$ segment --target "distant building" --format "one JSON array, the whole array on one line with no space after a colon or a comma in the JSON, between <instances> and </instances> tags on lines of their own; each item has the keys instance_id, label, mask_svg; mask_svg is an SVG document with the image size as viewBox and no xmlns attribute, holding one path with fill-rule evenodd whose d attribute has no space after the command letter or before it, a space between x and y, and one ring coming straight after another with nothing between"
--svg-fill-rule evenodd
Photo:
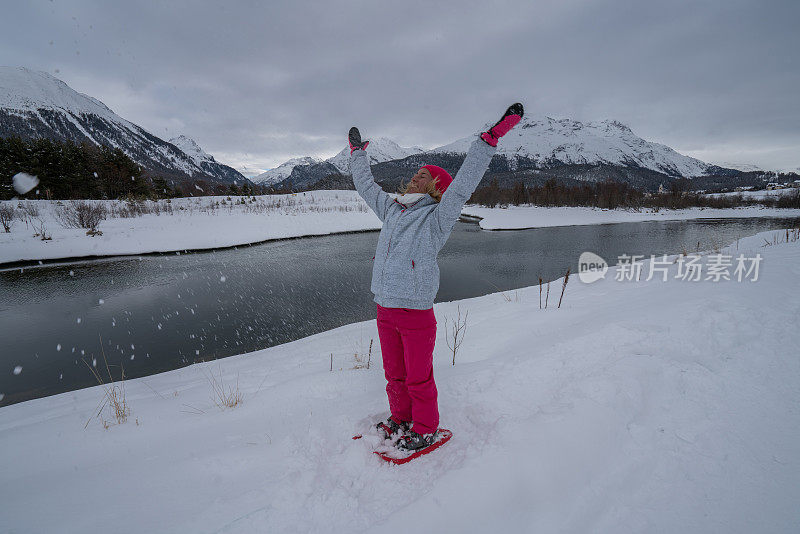
<instances>
[{"instance_id":1,"label":"distant building","mask_svg":"<svg viewBox=\"0 0 800 534\"><path fill-rule=\"evenodd\" d=\"M666 191L664 187L662 182L659 186L658 191L659 194L663 194L667 192Z\"/></svg>"},{"instance_id":2,"label":"distant building","mask_svg":"<svg viewBox=\"0 0 800 534\"><path fill-rule=\"evenodd\" d=\"M781 187L781 185L779 183L775 182L771 182L767 184L766 189L769 190L773 190L780 189Z\"/></svg>"}]
</instances>

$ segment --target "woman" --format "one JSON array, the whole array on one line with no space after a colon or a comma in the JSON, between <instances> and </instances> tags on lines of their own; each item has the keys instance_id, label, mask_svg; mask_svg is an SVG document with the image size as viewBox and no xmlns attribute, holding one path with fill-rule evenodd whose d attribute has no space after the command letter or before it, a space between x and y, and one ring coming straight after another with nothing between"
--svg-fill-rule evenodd
<instances>
[{"instance_id":1,"label":"woman","mask_svg":"<svg viewBox=\"0 0 800 534\"><path fill-rule=\"evenodd\" d=\"M515 126L523 117L523 106L518 103L511 106L497 123L474 140L454 180L443 168L433 165L425 165L418 171L396 199L392 198L374 182L365 150L370 141L362 141L358 129L354 127L349 131L350 169L357 191L383 223L374 258L371 287L377 307L377 323L387 384L386 388L391 416L376 426L388 438L400 435L397 445L401 449L418 450L435 442L439 421L437 393L432 366L436 327L433 304L439 285L438 253L447 240L462 208L482 178L495 152L498 140Z\"/></svg>"}]
</instances>

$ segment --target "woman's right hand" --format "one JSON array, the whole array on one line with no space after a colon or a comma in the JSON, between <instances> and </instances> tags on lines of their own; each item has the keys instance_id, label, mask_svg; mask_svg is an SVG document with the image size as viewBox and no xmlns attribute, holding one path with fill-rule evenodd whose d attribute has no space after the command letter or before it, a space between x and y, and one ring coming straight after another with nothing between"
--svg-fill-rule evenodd
<instances>
[{"instance_id":1,"label":"woman's right hand","mask_svg":"<svg viewBox=\"0 0 800 534\"><path fill-rule=\"evenodd\" d=\"M360 131L355 126L350 129L348 137L351 153L357 149L365 150L370 142L368 141L363 141L362 143Z\"/></svg>"}]
</instances>

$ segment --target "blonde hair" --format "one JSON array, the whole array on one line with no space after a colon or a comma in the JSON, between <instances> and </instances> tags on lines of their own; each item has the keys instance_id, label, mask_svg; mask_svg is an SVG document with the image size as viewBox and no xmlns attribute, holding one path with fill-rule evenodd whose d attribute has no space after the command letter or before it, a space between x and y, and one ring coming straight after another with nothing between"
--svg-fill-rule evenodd
<instances>
[{"instance_id":1,"label":"blonde hair","mask_svg":"<svg viewBox=\"0 0 800 534\"><path fill-rule=\"evenodd\" d=\"M440 202L443 194L437 187L439 182L438 178L433 178L427 185L424 192L432 197L436 202ZM406 194L411 183L404 184L401 180L401 184L398 188L398 192L401 194Z\"/></svg>"}]
</instances>

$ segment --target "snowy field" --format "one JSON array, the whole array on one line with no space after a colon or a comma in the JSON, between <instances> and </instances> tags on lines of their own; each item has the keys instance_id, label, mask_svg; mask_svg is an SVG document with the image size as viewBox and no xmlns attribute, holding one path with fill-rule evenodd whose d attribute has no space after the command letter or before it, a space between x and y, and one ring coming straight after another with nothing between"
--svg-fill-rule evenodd
<instances>
[{"instance_id":1,"label":"snowy field","mask_svg":"<svg viewBox=\"0 0 800 534\"><path fill-rule=\"evenodd\" d=\"M469 205L462 210L462 214L482 218L479 222L481 228L487 230L500 230L614 223L669 220L683 220L709 218L783 217L800 217L800 209L778 209L759 207L749 207L725 209L695 208L673 210L644 208L639 211L618 209L612 210L584 207L509 206L505 208L492 208Z\"/></svg>"},{"instance_id":2,"label":"snowy field","mask_svg":"<svg viewBox=\"0 0 800 534\"><path fill-rule=\"evenodd\" d=\"M153 210L154 205L158 205L160 213L148 213L136 216L109 218L97 226L103 235L87 237L86 229L64 228L55 213L62 207L51 201L29 201L37 215L15 220L10 233L0 232L0 263L27 260L38 260L75 257L117 255L206 249L255 243L271 239L327 234L352 231L380 229L381 223L355 191L315 191L306 193L254 197L257 201L244 204L235 204L241 197L218 196L174 199L168 204L164 201L143 203L145 209ZM129 208L124 201L87 201L104 204L109 209L124 213ZM46 233L52 240L42 240L38 235L41 224L45 225ZM27 206L26 202L5 201L21 213L20 205Z\"/></svg>"},{"instance_id":3,"label":"snowy field","mask_svg":"<svg viewBox=\"0 0 800 534\"><path fill-rule=\"evenodd\" d=\"M604 279L588 285L571 276L560 309L555 308L562 280L552 282L548 309L540 309L538 286L434 305L439 324L435 364L443 426L453 430L454 438L438 451L404 466L386 465L370 452L370 442L350 438L387 414L375 320L348 325L277 347L125 382L128 421L118 425L107 407L96 417L105 390L95 387L0 408L0 514L3 532L191 532L195 533L310 532L563 532L800 533L800 327L800 241L783 242L784 232L765 232L739 241L722 253L762 258L757 279L711 281L674 279L679 263L669 265L668 280L647 279L647 263L640 280L618 281L619 266L611 268ZM445 325L458 308L469 312L466 336L453 367L445 340ZM235 389L238 380L241 404L222 411L213 400L213 383ZM370 368L364 368L370 339L375 339ZM713 263L713 253L701 259Z\"/></svg>"},{"instance_id":4,"label":"snowy field","mask_svg":"<svg viewBox=\"0 0 800 534\"><path fill-rule=\"evenodd\" d=\"M719 197L740 196L744 199L751 199L762 200L768 198L775 198L783 196L794 195L800 193L800 189L796 188L787 188L783 189L765 190L735 192L719 193L709 193L708 196Z\"/></svg>"},{"instance_id":5,"label":"snowy field","mask_svg":"<svg viewBox=\"0 0 800 534\"><path fill-rule=\"evenodd\" d=\"M14 207L19 217L14 220L10 233L0 232L0 263L53 259L199 250L257 243L266 240L364 230L380 230L381 223L355 191L331 190L282 195L257 196L255 202L234 204L240 197L204 197L173 199L168 205L165 201L142 203L151 212L157 204L159 212L123 217L111 217L98 224L102 235L87 237L85 229L66 228L55 214L65 207L49 201L6 201L0 203ZM605 210L581 207L550 208L533 206L491 208L469 205L463 209L463 214L481 217L480 228L491 230L663 220L732 217L775 217L800 216L800 210L762 208L661 210L657 212L648 211ZM129 206L123 201L87 201L106 205L109 212L131 215ZM42 224L50 240L42 240L39 234ZM36 215L26 214L19 206L28 207Z\"/></svg>"}]
</instances>

